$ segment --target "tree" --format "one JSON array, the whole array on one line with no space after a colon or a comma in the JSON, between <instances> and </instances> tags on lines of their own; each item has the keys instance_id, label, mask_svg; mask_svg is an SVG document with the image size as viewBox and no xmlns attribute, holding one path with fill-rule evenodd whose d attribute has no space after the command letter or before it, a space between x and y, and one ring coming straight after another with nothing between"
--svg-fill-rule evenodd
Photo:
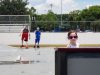
<instances>
[{"instance_id":1,"label":"tree","mask_svg":"<svg viewBox=\"0 0 100 75\"><path fill-rule=\"evenodd\" d=\"M90 29L92 27L90 26L94 26L90 24L92 23L89 22L95 21L99 19L100 19L100 6L92 6L86 9L84 9L80 12L79 17L81 21L85 21L85 27L86 29Z\"/></svg>"},{"instance_id":2,"label":"tree","mask_svg":"<svg viewBox=\"0 0 100 75\"><path fill-rule=\"evenodd\" d=\"M36 9L34 7L30 7L32 8L28 9L28 14L30 15L31 21L31 31L35 30L37 28L34 28L35 23L36 13L35 15Z\"/></svg>"},{"instance_id":3,"label":"tree","mask_svg":"<svg viewBox=\"0 0 100 75\"><path fill-rule=\"evenodd\" d=\"M54 30L57 24L57 18L55 14L51 11L50 10L47 14L45 19L46 19L47 22L48 20L47 25L47 30L49 31Z\"/></svg>"},{"instance_id":4,"label":"tree","mask_svg":"<svg viewBox=\"0 0 100 75\"><path fill-rule=\"evenodd\" d=\"M96 31L100 31L100 19L92 22L91 21L92 30L96 32Z\"/></svg>"},{"instance_id":5,"label":"tree","mask_svg":"<svg viewBox=\"0 0 100 75\"><path fill-rule=\"evenodd\" d=\"M68 21L70 21L70 28L73 29L77 29L78 26L79 28L79 23L77 21L79 20L79 16L78 18L80 11L81 10L75 10L71 12L70 12L68 16Z\"/></svg>"},{"instance_id":6,"label":"tree","mask_svg":"<svg viewBox=\"0 0 100 75\"><path fill-rule=\"evenodd\" d=\"M0 15L23 15L27 14L27 10L26 5L28 4L27 0L3 0L1 1L0 2Z\"/></svg>"},{"instance_id":7,"label":"tree","mask_svg":"<svg viewBox=\"0 0 100 75\"><path fill-rule=\"evenodd\" d=\"M36 27L40 27L42 29L40 30L46 31L50 31L54 30L57 25L57 18L55 14L51 11L50 10L47 14L37 15L38 14L34 15L35 19L34 23L35 22L32 26L33 28L34 31L36 28Z\"/></svg>"}]
</instances>

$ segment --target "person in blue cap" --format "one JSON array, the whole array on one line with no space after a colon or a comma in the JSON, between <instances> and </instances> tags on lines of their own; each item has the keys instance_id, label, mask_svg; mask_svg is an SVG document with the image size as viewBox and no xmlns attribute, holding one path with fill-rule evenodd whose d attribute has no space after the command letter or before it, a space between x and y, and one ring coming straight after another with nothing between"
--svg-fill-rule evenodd
<instances>
[{"instance_id":1,"label":"person in blue cap","mask_svg":"<svg viewBox=\"0 0 100 75\"><path fill-rule=\"evenodd\" d=\"M41 31L40 32L39 27L37 27L37 30L35 32L35 43L34 48L37 48L35 47L39 48L40 47L39 43L40 43Z\"/></svg>"}]
</instances>

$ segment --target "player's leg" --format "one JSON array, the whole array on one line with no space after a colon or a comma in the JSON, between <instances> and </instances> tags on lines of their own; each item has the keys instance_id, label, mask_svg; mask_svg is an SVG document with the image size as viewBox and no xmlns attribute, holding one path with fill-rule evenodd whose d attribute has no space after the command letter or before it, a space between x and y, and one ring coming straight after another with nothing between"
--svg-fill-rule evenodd
<instances>
[{"instance_id":1,"label":"player's leg","mask_svg":"<svg viewBox=\"0 0 100 75\"><path fill-rule=\"evenodd\" d=\"M22 36L21 42L21 46L19 47L24 47L23 43L24 37Z\"/></svg>"},{"instance_id":2,"label":"player's leg","mask_svg":"<svg viewBox=\"0 0 100 75\"><path fill-rule=\"evenodd\" d=\"M26 48L28 48L28 32L25 36L25 40L24 40L26 43Z\"/></svg>"},{"instance_id":3,"label":"player's leg","mask_svg":"<svg viewBox=\"0 0 100 75\"><path fill-rule=\"evenodd\" d=\"M23 48L23 39L22 41L22 45L21 45Z\"/></svg>"},{"instance_id":4,"label":"player's leg","mask_svg":"<svg viewBox=\"0 0 100 75\"><path fill-rule=\"evenodd\" d=\"M28 48L28 41L24 41L26 42L26 48Z\"/></svg>"},{"instance_id":5,"label":"player's leg","mask_svg":"<svg viewBox=\"0 0 100 75\"><path fill-rule=\"evenodd\" d=\"M40 48L39 42L40 44L40 39L39 37L37 41L38 43L37 48Z\"/></svg>"},{"instance_id":6,"label":"player's leg","mask_svg":"<svg viewBox=\"0 0 100 75\"><path fill-rule=\"evenodd\" d=\"M22 33L22 39L21 37L22 43L21 47L24 47L24 44L23 44L26 37L25 33Z\"/></svg>"}]
</instances>

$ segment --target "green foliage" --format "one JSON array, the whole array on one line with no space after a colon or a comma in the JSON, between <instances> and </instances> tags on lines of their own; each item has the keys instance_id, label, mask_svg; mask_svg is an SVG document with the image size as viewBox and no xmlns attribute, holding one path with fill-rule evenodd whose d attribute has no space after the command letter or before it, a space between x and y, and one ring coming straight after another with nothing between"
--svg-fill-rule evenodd
<instances>
[{"instance_id":1,"label":"green foliage","mask_svg":"<svg viewBox=\"0 0 100 75\"><path fill-rule=\"evenodd\" d=\"M81 20L90 21L94 21L98 19L100 19L100 6L92 6L87 9L82 10L79 15L80 16Z\"/></svg>"},{"instance_id":2,"label":"green foliage","mask_svg":"<svg viewBox=\"0 0 100 75\"><path fill-rule=\"evenodd\" d=\"M56 28L57 23L57 19L56 15L52 12L51 11L46 14L38 15L34 16L35 17L35 21L33 22L35 22L32 26L35 31L36 27L40 27L42 29L40 30L46 31L50 31L54 30L55 26Z\"/></svg>"},{"instance_id":3,"label":"green foliage","mask_svg":"<svg viewBox=\"0 0 100 75\"><path fill-rule=\"evenodd\" d=\"M3 0L1 1L0 2L0 15L22 15L27 14L27 8L25 7L28 3L27 0Z\"/></svg>"},{"instance_id":4,"label":"green foliage","mask_svg":"<svg viewBox=\"0 0 100 75\"><path fill-rule=\"evenodd\" d=\"M26 9L26 5L28 5L28 0L1 0L0 3L0 15L25 15L29 14L31 17L32 23L31 23L32 25L31 26L32 30L31 28L32 32L34 30L38 27L39 27L44 31L51 31L56 29L54 28L62 28L66 31L68 31L70 29L75 29L80 28L82 30L91 29L95 31L100 31L100 5L92 6L88 8L81 10L76 10L72 11L68 14L58 14L53 13L53 11L49 10L47 14L43 14L39 15L35 13L36 11L37 10L33 7L29 8L31 9L27 8ZM61 24L61 15L62 15L62 27Z\"/></svg>"},{"instance_id":5,"label":"green foliage","mask_svg":"<svg viewBox=\"0 0 100 75\"><path fill-rule=\"evenodd\" d=\"M70 22L71 29L76 29L77 28L76 25L79 25L79 27L81 30L86 30L86 29L93 30L94 31L94 28L92 26L95 26L95 31L97 31L96 29L98 29L100 31L100 29L96 28L99 27L99 24L98 24L98 26L97 26L97 24L95 24L97 20L99 20L100 19L100 6L92 6L86 9L83 9L83 10L79 11L78 10L75 10L69 13L68 21L73 21L73 22ZM95 21L95 23L93 23L92 21ZM97 22L97 23L100 23L100 22ZM75 21L75 22L74 21ZM78 22L79 21L79 22ZM94 25L93 25L94 24Z\"/></svg>"}]
</instances>

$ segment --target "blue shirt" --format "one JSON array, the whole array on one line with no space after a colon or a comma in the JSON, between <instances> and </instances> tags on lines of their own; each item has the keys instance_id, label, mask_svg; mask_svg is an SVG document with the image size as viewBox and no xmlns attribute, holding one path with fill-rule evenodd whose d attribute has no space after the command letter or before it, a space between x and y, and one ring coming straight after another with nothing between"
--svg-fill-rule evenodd
<instances>
[{"instance_id":1,"label":"blue shirt","mask_svg":"<svg viewBox=\"0 0 100 75\"><path fill-rule=\"evenodd\" d=\"M36 34L36 38L40 38L41 32L37 30L36 29L35 36Z\"/></svg>"}]
</instances>

